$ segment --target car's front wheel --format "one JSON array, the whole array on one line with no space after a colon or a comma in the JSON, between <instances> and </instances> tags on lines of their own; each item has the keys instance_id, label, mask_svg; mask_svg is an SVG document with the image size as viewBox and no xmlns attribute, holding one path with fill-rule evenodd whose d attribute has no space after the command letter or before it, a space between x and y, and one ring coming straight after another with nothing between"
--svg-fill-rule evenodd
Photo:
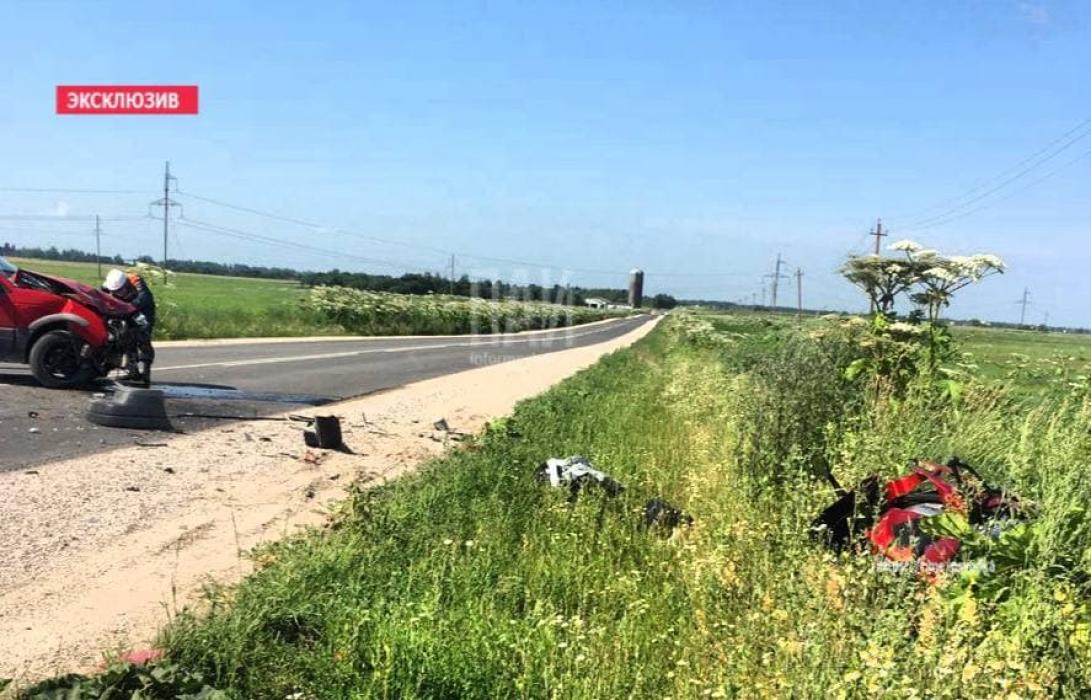
<instances>
[{"instance_id":1,"label":"car's front wheel","mask_svg":"<svg viewBox=\"0 0 1091 700\"><path fill-rule=\"evenodd\" d=\"M49 388L71 388L85 384L93 378L94 370L85 363L80 353L84 341L68 331L56 330L45 333L35 342L30 351L29 358L30 367L36 379L43 385Z\"/></svg>"}]
</instances>

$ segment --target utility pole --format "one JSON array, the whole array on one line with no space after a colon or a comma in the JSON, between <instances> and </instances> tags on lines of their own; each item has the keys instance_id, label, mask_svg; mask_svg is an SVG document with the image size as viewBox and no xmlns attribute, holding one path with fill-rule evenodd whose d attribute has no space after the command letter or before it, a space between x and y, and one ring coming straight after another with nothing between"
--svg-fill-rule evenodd
<instances>
[{"instance_id":1,"label":"utility pole","mask_svg":"<svg viewBox=\"0 0 1091 700\"><path fill-rule=\"evenodd\" d=\"M802 318L803 311L802 294L802 281L803 273L801 269L797 267L795 274L797 291L797 301L798 317Z\"/></svg>"},{"instance_id":2,"label":"utility pole","mask_svg":"<svg viewBox=\"0 0 1091 700\"><path fill-rule=\"evenodd\" d=\"M1026 308L1030 304L1029 297L1029 289L1025 288L1022 298L1018 303L1021 307L1020 326L1025 325Z\"/></svg>"},{"instance_id":3,"label":"utility pole","mask_svg":"<svg viewBox=\"0 0 1091 700\"><path fill-rule=\"evenodd\" d=\"M101 238L100 217L97 213L95 217L96 221L95 227L96 247L96 258L98 274L98 279L103 280L101 257Z\"/></svg>"},{"instance_id":4,"label":"utility pole","mask_svg":"<svg viewBox=\"0 0 1091 700\"><path fill-rule=\"evenodd\" d=\"M766 284L763 279L762 288L762 293L761 306L763 309L766 305Z\"/></svg>"},{"instance_id":5,"label":"utility pole","mask_svg":"<svg viewBox=\"0 0 1091 700\"><path fill-rule=\"evenodd\" d=\"M775 311L777 304L779 279L786 279L789 277L780 272L781 268L784 263L781 254L778 253L774 273L764 276L767 277L772 278L772 307Z\"/></svg>"},{"instance_id":6,"label":"utility pole","mask_svg":"<svg viewBox=\"0 0 1091 700\"><path fill-rule=\"evenodd\" d=\"M873 236L875 240L874 245L874 253L877 257L881 255L881 239L889 234L883 232L881 218L877 220L875 228L871 231L869 235ZM870 311L871 315L875 315L876 309L875 303L872 299L870 303Z\"/></svg>"},{"instance_id":7,"label":"utility pole","mask_svg":"<svg viewBox=\"0 0 1091 700\"><path fill-rule=\"evenodd\" d=\"M449 293L453 296L455 292L455 256L453 253L450 257L449 270Z\"/></svg>"},{"instance_id":8,"label":"utility pole","mask_svg":"<svg viewBox=\"0 0 1091 700\"><path fill-rule=\"evenodd\" d=\"M1029 289L1025 288L1021 299L1022 300L1015 302L1021 306L1021 312L1019 326L1025 326L1026 307L1031 303L1029 300Z\"/></svg>"},{"instance_id":9,"label":"utility pole","mask_svg":"<svg viewBox=\"0 0 1091 700\"><path fill-rule=\"evenodd\" d=\"M170 198L170 181L178 181L170 172L170 164L168 160L165 164L163 191L164 195L162 199L152 202L152 206L163 206L163 264L164 270L167 266L168 254L169 212L171 207L181 206L176 202L172 202Z\"/></svg>"},{"instance_id":10,"label":"utility pole","mask_svg":"<svg viewBox=\"0 0 1091 700\"><path fill-rule=\"evenodd\" d=\"M869 234L875 238L874 251L875 255L881 255L881 238L885 237L889 234L883 232L881 219L877 219L877 223L875 229Z\"/></svg>"}]
</instances>

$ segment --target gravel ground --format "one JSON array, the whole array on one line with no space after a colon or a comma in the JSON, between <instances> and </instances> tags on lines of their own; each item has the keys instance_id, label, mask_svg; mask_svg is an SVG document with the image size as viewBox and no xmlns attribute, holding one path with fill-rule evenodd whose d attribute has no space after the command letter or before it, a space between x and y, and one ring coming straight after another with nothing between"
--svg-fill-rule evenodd
<instances>
[{"instance_id":1,"label":"gravel ground","mask_svg":"<svg viewBox=\"0 0 1091 700\"><path fill-rule=\"evenodd\" d=\"M24 682L50 675L93 668L109 653L146 646L176 611L195 602L200 585L210 579L230 583L251 570L244 552L259 544L323 522L326 508L344 494L344 486L355 481L374 484L394 478L453 445L432 424L445 417L452 430L475 433L489 420L509 413L516 402L536 394L609 353L646 335L655 324L647 324L623 336L600 344L551 353L419 382L388 392L308 411L341 416L350 454L306 449L296 424L268 421L240 422L190 435L156 436L143 445L42 465L28 471L0 473L0 491L4 496L0 534L0 675Z\"/></svg>"}]
</instances>

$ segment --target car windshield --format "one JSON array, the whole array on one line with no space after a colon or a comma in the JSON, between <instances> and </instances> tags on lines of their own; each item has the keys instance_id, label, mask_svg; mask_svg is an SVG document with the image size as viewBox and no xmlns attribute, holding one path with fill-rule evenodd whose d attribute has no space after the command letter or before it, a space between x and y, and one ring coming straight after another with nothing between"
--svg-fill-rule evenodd
<instances>
[{"instance_id":1,"label":"car windshield","mask_svg":"<svg viewBox=\"0 0 1091 700\"><path fill-rule=\"evenodd\" d=\"M0 256L0 274L6 277L10 278L18 271L17 267L9 262L4 258Z\"/></svg>"}]
</instances>

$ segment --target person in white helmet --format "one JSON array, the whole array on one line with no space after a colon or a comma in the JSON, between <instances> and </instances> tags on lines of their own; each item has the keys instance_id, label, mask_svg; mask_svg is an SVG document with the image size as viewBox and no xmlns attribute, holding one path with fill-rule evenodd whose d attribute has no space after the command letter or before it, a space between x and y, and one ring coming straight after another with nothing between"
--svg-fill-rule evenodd
<instances>
[{"instance_id":1,"label":"person in white helmet","mask_svg":"<svg viewBox=\"0 0 1091 700\"><path fill-rule=\"evenodd\" d=\"M148 284L136 273L127 274L119 269L112 269L108 273L102 286L103 290L115 297L131 304L144 314L147 320L149 335L154 325L156 310L154 297Z\"/></svg>"},{"instance_id":2,"label":"person in white helmet","mask_svg":"<svg viewBox=\"0 0 1091 700\"><path fill-rule=\"evenodd\" d=\"M140 381L146 386L150 383L150 370L155 354L151 342L156 310L154 297L148 284L136 273L126 273L118 269L111 269L107 275L102 287L109 294L134 306L144 317L144 324L140 326L141 335L138 345L131 349L126 364L129 371L129 379Z\"/></svg>"}]
</instances>

